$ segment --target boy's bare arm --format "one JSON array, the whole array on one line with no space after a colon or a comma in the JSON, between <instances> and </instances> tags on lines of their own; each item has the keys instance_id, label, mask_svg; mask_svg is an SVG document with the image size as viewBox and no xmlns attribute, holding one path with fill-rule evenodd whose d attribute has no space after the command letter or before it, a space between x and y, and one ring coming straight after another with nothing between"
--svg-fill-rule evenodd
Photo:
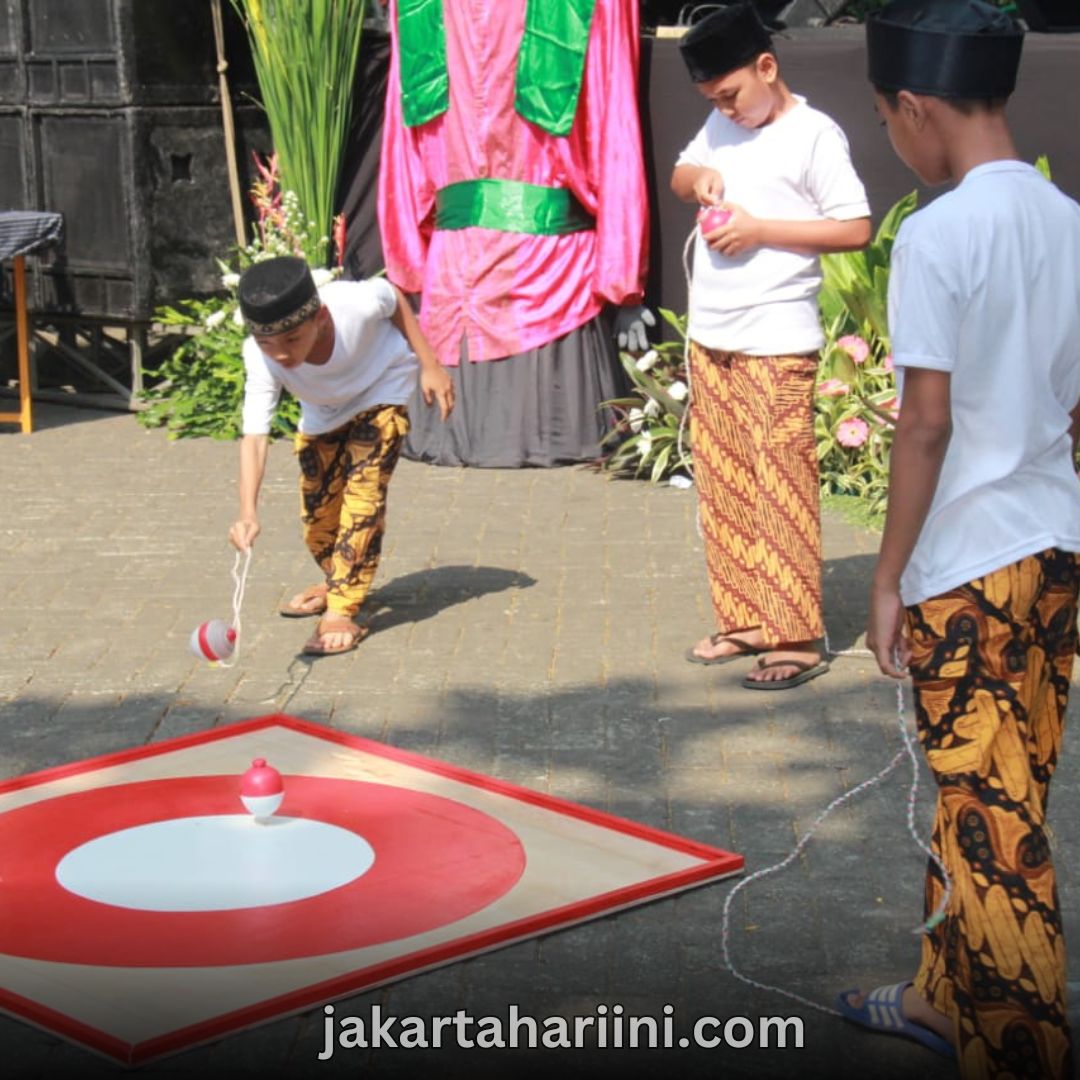
<instances>
[{"instance_id":1,"label":"boy's bare arm","mask_svg":"<svg viewBox=\"0 0 1080 1080\"><path fill-rule=\"evenodd\" d=\"M801 221L779 220L755 218L743 208L730 203L722 203L733 214L726 224L705 235L709 246L723 255L733 256L758 247L779 248L810 255L856 250L866 246L871 236L871 225L869 217L844 220L828 219Z\"/></svg>"},{"instance_id":2,"label":"boy's bare arm","mask_svg":"<svg viewBox=\"0 0 1080 1080\"><path fill-rule=\"evenodd\" d=\"M403 336L418 359L420 367L420 384L425 403L429 406L438 401L441 417L444 421L453 409L454 393L452 380L438 359L422 331L417 318L403 292L396 286L392 286L397 298L396 308L390 320Z\"/></svg>"},{"instance_id":3,"label":"boy's bare arm","mask_svg":"<svg viewBox=\"0 0 1080 1080\"><path fill-rule=\"evenodd\" d=\"M1070 428L1072 440L1073 453L1074 459L1080 442L1080 402L1079 400L1070 413L1071 426Z\"/></svg>"},{"instance_id":4,"label":"boy's bare arm","mask_svg":"<svg viewBox=\"0 0 1080 1080\"><path fill-rule=\"evenodd\" d=\"M251 546L261 530L257 514L258 497L264 475L269 439L267 435L243 435L240 448L240 472L238 488L240 508L238 518L229 531L229 539L237 549L243 551Z\"/></svg>"},{"instance_id":5,"label":"boy's bare arm","mask_svg":"<svg viewBox=\"0 0 1080 1080\"><path fill-rule=\"evenodd\" d=\"M705 205L715 205L723 198L724 180L718 171L702 166L684 164L676 166L671 178L671 189L680 200Z\"/></svg>"},{"instance_id":6,"label":"boy's bare arm","mask_svg":"<svg viewBox=\"0 0 1080 1080\"><path fill-rule=\"evenodd\" d=\"M871 604L867 643L884 673L901 678L908 659L907 644L901 633L904 612L899 593L899 582L920 534L936 490L940 470L951 436L950 393L951 376L946 372L917 368L906 368L904 376L904 392L891 449L888 506L886 521L871 591ZM899 651L899 664L893 651Z\"/></svg>"}]
</instances>

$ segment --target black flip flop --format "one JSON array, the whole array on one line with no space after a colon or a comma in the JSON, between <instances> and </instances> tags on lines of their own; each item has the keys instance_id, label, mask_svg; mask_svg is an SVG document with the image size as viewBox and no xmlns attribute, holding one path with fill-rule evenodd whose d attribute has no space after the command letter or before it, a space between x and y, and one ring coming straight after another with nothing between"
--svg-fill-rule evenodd
<instances>
[{"instance_id":1,"label":"black flip flop","mask_svg":"<svg viewBox=\"0 0 1080 1080\"><path fill-rule=\"evenodd\" d=\"M765 670L775 667L794 667L798 669L798 674L784 679L772 680L758 680L745 677L741 684L744 688L756 690L782 690L792 688L824 674L829 671L828 661L820 660L813 664L795 660L778 660L769 662L759 661L754 670Z\"/></svg>"}]
</instances>

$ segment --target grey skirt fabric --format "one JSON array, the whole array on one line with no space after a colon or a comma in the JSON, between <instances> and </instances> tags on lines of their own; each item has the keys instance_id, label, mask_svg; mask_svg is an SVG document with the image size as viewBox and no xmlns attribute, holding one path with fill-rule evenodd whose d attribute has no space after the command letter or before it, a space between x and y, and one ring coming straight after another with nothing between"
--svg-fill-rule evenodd
<instances>
[{"instance_id":1,"label":"grey skirt fabric","mask_svg":"<svg viewBox=\"0 0 1080 1080\"><path fill-rule=\"evenodd\" d=\"M627 383L607 321L602 315L563 337L528 352L500 360L469 362L464 354L458 366L446 368L454 381L456 405L447 423L441 422L437 407L426 407L418 387L409 404L411 429L402 453L408 458L438 465L490 468L547 467L593 460L602 454L601 441L615 423L610 409L600 408L600 402L626 394Z\"/></svg>"}]
</instances>

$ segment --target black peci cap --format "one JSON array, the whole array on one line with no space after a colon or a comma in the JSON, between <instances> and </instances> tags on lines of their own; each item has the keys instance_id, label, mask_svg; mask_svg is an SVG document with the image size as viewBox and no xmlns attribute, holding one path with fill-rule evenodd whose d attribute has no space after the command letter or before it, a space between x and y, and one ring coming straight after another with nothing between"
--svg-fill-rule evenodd
<instances>
[{"instance_id":1,"label":"black peci cap","mask_svg":"<svg viewBox=\"0 0 1080 1080\"><path fill-rule=\"evenodd\" d=\"M772 39L752 3L739 2L717 10L694 24L680 41L679 48L692 80L697 83L713 80L749 63L762 53L772 51Z\"/></svg>"},{"instance_id":2,"label":"black peci cap","mask_svg":"<svg viewBox=\"0 0 1080 1080\"><path fill-rule=\"evenodd\" d=\"M869 80L877 89L892 92L902 91L948 98L980 99L1009 97L1015 87L1024 33L1019 24L1003 11L979 0L896 0L869 17L866 24Z\"/></svg>"},{"instance_id":3,"label":"black peci cap","mask_svg":"<svg viewBox=\"0 0 1080 1080\"><path fill-rule=\"evenodd\" d=\"M238 287L238 298L241 311L247 326L255 334L268 336L289 331L318 312L321 304L308 264L300 257L282 256L256 262L242 273Z\"/></svg>"}]
</instances>

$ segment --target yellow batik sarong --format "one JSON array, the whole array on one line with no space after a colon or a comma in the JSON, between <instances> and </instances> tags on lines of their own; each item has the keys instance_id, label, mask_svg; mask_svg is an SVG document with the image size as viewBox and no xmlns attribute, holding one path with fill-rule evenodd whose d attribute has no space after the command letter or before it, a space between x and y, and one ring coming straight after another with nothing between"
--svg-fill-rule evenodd
<instances>
[{"instance_id":1,"label":"yellow batik sarong","mask_svg":"<svg viewBox=\"0 0 1080 1080\"><path fill-rule=\"evenodd\" d=\"M911 662L919 736L939 788L932 846L946 864L954 889L944 921L925 936L916 988L936 1009L955 1021L960 1074L967 1080L1017 1077L1057 1080L1073 1076L1066 1004L1066 954L1049 841L1045 828L1048 788L1058 757L1077 641L1076 620L1080 562L1075 554L1050 549L908 609L907 620L913 651ZM925 903L928 914L936 908L944 890L938 867L929 863Z\"/></svg>"},{"instance_id":2,"label":"yellow batik sarong","mask_svg":"<svg viewBox=\"0 0 1080 1080\"><path fill-rule=\"evenodd\" d=\"M362 413L335 431L318 435L296 434L295 449L300 465L301 517L306 545L323 572L328 586L327 611L352 618L366 599L377 570L384 536L388 485L410 425L405 406L380 406Z\"/></svg>"},{"instance_id":3,"label":"yellow batik sarong","mask_svg":"<svg viewBox=\"0 0 1080 1080\"><path fill-rule=\"evenodd\" d=\"M690 352L692 396L691 435L711 597L718 631L727 632L760 626L768 644L815 640L824 634L821 606L821 542L818 469L813 424L813 398L817 367L817 355L755 356L711 350L692 342Z\"/></svg>"}]
</instances>

